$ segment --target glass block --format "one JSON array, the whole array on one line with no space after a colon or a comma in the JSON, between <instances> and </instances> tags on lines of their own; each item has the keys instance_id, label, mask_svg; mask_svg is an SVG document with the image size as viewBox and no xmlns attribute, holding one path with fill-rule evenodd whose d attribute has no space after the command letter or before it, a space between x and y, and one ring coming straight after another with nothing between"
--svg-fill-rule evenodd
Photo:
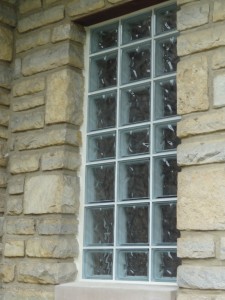
<instances>
[{"instance_id":1,"label":"glass block","mask_svg":"<svg viewBox=\"0 0 225 300\"><path fill-rule=\"evenodd\" d=\"M150 149L150 132L149 128L141 128L137 129L134 129L121 131L120 136L120 146L121 156L137 155L145 154L149 153Z\"/></svg>"},{"instance_id":2,"label":"glass block","mask_svg":"<svg viewBox=\"0 0 225 300\"><path fill-rule=\"evenodd\" d=\"M163 157L165 158L155 159L154 174L155 175L154 180L154 188L155 192L154 193L156 198L171 197L173 197L177 195L177 174L179 170L179 168L177 165L177 161L175 157Z\"/></svg>"},{"instance_id":3,"label":"glass block","mask_svg":"<svg viewBox=\"0 0 225 300\"><path fill-rule=\"evenodd\" d=\"M147 205L130 205L126 206L122 206L119 208L118 221L118 228L119 244L123 245L126 244L147 244L149 240L148 236L149 230L149 209Z\"/></svg>"},{"instance_id":4,"label":"glass block","mask_svg":"<svg viewBox=\"0 0 225 300\"><path fill-rule=\"evenodd\" d=\"M176 148L180 141L178 137L177 136L177 128L176 124L173 123L169 124L171 123L167 124L159 125L155 126L155 151L158 152L177 149Z\"/></svg>"},{"instance_id":5,"label":"glass block","mask_svg":"<svg viewBox=\"0 0 225 300\"><path fill-rule=\"evenodd\" d=\"M149 121L150 119L150 103L151 95L150 86L135 86L137 87L132 87L132 89L124 90L121 92L121 113L120 118L122 126L123 125L131 124L141 122Z\"/></svg>"},{"instance_id":6,"label":"glass block","mask_svg":"<svg viewBox=\"0 0 225 300\"><path fill-rule=\"evenodd\" d=\"M155 118L157 119L175 116L177 113L177 89L176 80L174 79L166 79L168 80L157 81L155 87L155 104L154 102L155 110Z\"/></svg>"},{"instance_id":7,"label":"glass block","mask_svg":"<svg viewBox=\"0 0 225 300\"><path fill-rule=\"evenodd\" d=\"M179 232L176 227L177 222L176 211L176 203L154 203L153 208L153 231L152 233L153 239L152 243L155 245L170 244L174 244L177 242L177 238L180 236Z\"/></svg>"},{"instance_id":8,"label":"glass block","mask_svg":"<svg viewBox=\"0 0 225 300\"><path fill-rule=\"evenodd\" d=\"M95 52L108 49L114 47L116 47L118 44L118 23L114 23L116 24L109 25L104 27L102 27L99 29L95 29L91 31L91 51L92 53Z\"/></svg>"},{"instance_id":9,"label":"glass block","mask_svg":"<svg viewBox=\"0 0 225 300\"><path fill-rule=\"evenodd\" d=\"M91 161L101 159L105 159L114 158L115 156L115 146L116 142L115 137L115 132L112 133L99 135L89 136L88 141L88 157L89 161Z\"/></svg>"},{"instance_id":10,"label":"glass block","mask_svg":"<svg viewBox=\"0 0 225 300\"><path fill-rule=\"evenodd\" d=\"M177 24L177 19L176 15L177 13L177 9L176 5L173 5L171 6L160 9L159 8L156 12L156 32L157 34L161 34L165 32L170 32L168 31L176 30Z\"/></svg>"},{"instance_id":11,"label":"glass block","mask_svg":"<svg viewBox=\"0 0 225 300\"><path fill-rule=\"evenodd\" d=\"M125 163L121 163L119 173L119 179L120 177L119 184L120 184L119 189L120 193L119 198L122 200L135 199L139 199L148 198L149 196L149 161L132 161L134 162Z\"/></svg>"},{"instance_id":12,"label":"glass block","mask_svg":"<svg viewBox=\"0 0 225 300\"><path fill-rule=\"evenodd\" d=\"M123 27L123 43L128 43L137 40L145 38L149 38L151 35L151 13L150 13L130 18L124 21L122 25Z\"/></svg>"},{"instance_id":13,"label":"glass block","mask_svg":"<svg viewBox=\"0 0 225 300\"><path fill-rule=\"evenodd\" d=\"M87 181L86 188L87 186L86 195L86 202L91 202L114 201L114 197L115 175L115 168L113 164L108 164L106 165L94 166L88 167L87 172Z\"/></svg>"},{"instance_id":14,"label":"glass block","mask_svg":"<svg viewBox=\"0 0 225 300\"><path fill-rule=\"evenodd\" d=\"M113 259L113 252L111 251L100 251L102 250L97 251L89 250L90 251L85 251L84 256L84 269L85 277L87 278L91 278L112 279Z\"/></svg>"},{"instance_id":15,"label":"glass block","mask_svg":"<svg viewBox=\"0 0 225 300\"><path fill-rule=\"evenodd\" d=\"M116 97L117 97L115 92L110 92L112 93L104 93L102 94L89 97L89 104L88 125L89 131L108 128L115 127L116 123L116 108L117 104Z\"/></svg>"},{"instance_id":16,"label":"glass block","mask_svg":"<svg viewBox=\"0 0 225 300\"><path fill-rule=\"evenodd\" d=\"M145 79L150 78L151 68L151 45L149 44L144 44L131 48L130 48L123 50L122 59L122 68L121 73L122 83L124 84L130 82L141 80Z\"/></svg>"},{"instance_id":17,"label":"glass block","mask_svg":"<svg viewBox=\"0 0 225 300\"><path fill-rule=\"evenodd\" d=\"M155 250L153 254L152 264L153 268L153 280L158 281L176 281L177 272L177 268L181 263L181 259L177 257L176 251L174 250Z\"/></svg>"},{"instance_id":18,"label":"glass block","mask_svg":"<svg viewBox=\"0 0 225 300\"><path fill-rule=\"evenodd\" d=\"M148 278L148 251L137 251L133 250L135 251L119 251L118 256L118 277L119 279L130 280L147 280Z\"/></svg>"},{"instance_id":19,"label":"glass block","mask_svg":"<svg viewBox=\"0 0 225 300\"><path fill-rule=\"evenodd\" d=\"M117 54L115 53L105 55L96 57L92 59L91 58L90 71L90 90L93 91L100 89L108 88L111 87L116 86L117 82Z\"/></svg>"},{"instance_id":20,"label":"glass block","mask_svg":"<svg viewBox=\"0 0 225 300\"><path fill-rule=\"evenodd\" d=\"M113 244L114 236L114 211L112 207L98 207L96 208L89 208L86 210L85 227L85 244L88 245L111 245Z\"/></svg>"},{"instance_id":21,"label":"glass block","mask_svg":"<svg viewBox=\"0 0 225 300\"><path fill-rule=\"evenodd\" d=\"M176 72L177 68L178 59L177 52L177 40L175 36L171 36L173 37L168 37L163 39L157 40L156 45L156 72L155 70L156 76L160 76L174 72Z\"/></svg>"}]
</instances>

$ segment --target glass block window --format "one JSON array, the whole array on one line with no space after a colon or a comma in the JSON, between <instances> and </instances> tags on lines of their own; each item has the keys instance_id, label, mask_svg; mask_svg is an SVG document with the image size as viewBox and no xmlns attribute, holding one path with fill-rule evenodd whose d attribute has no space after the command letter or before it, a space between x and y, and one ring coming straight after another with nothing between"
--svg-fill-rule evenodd
<instances>
[{"instance_id":1,"label":"glass block window","mask_svg":"<svg viewBox=\"0 0 225 300\"><path fill-rule=\"evenodd\" d=\"M176 242L179 235L176 225L177 174L179 170L176 159L176 148L179 143L176 132L178 118L176 108L176 68L178 60L176 49L176 6L171 4L166 6L157 6L135 15L126 16L105 25L96 26L90 29L88 100L85 203L83 269L83 276L87 279L103 279L129 281L164 282L174 282L180 261L176 254Z\"/></svg>"}]
</instances>

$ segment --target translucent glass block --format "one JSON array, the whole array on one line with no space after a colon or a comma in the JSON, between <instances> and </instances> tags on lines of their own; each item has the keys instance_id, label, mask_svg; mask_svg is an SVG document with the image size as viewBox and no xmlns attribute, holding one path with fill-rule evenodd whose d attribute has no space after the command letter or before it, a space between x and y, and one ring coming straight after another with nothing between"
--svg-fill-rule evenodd
<instances>
[{"instance_id":1,"label":"translucent glass block","mask_svg":"<svg viewBox=\"0 0 225 300\"><path fill-rule=\"evenodd\" d=\"M130 280L147 280L148 278L148 252L146 251L137 251L133 250L135 251L119 251L118 256L118 277L119 279Z\"/></svg>"},{"instance_id":2,"label":"translucent glass block","mask_svg":"<svg viewBox=\"0 0 225 300\"><path fill-rule=\"evenodd\" d=\"M88 167L87 171L86 196L86 202L91 202L114 201L115 195L114 197L115 191L114 193L115 179L115 169L113 164L107 165L109 164L105 165Z\"/></svg>"},{"instance_id":3,"label":"translucent glass block","mask_svg":"<svg viewBox=\"0 0 225 300\"><path fill-rule=\"evenodd\" d=\"M155 250L153 254L152 260L153 272L153 280L158 281L176 281L177 269L177 268L181 263L181 259L178 258L175 250Z\"/></svg>"},{"instance_id":4,"label":"translucent glass block","mask_svg":"<svg viewBox=\"0 0 225 300\"><path fill-rule=\"evenodd\" d=\"M120 245L129 244L147 244L149 240L148 236L149 230L149 209L147 205L130 205L126 206L122 206L119 208L118 223L118 229L119 243Z\"/></svg>"},{"instance_id":5,"label":"translucent glass block","mask_svg":"<svg viewBox=\"0 0 225 300\"><path fill-rule=\"evenodd\" d=\"M159 8L156 12L156 32L157 34L161 34L165 32L170 32L168 31L176 30L177 24L177 19L176 15L177 13L177 9L176 5L173 5L171 6L160 9Z\"/></svg>"},{"instance_id":6,"label":"translucent glass block","mask_svg":"<svg viewBox=\"0 0 225 300\"><path fill-rule=\"evenodd\" d=\"M122 60L122 68L121 72L122 84L126 83L140 80L150 78L151 68L151 45L149 44L139 45L135 47L137 48L129 48L123 51Z\"/></svg>"},{"instance_id":7,"label":"translucent glass block","mask_svg":"<svg viewBox=\"0 0 225 300\"><path fill-rule=\"evenodd\" d=\"M89 101L88 126L89 131L108 128L115 127L116 123L116 106L117 108L116 102L117 104L116 97L116 93L112 92L110 93L104 93L96 96L89 97Z\"/></svg>"},{"instance_id":8,"label":"translucent glass block","mask_svg":"<svg viewBox=\"0 0 225 300\"><path fill-rule=\"evenodd\" d=\"M149 13L136 17L130 18L124 21L122 27L123 25L123 43L129 43L129 42L145 38L149 38L151 35L151 13Z\"/></svg>"},{"instance_id":9,"label":"translucent glass block","mask_svg":"<svg viewBox=\"0 0 225 300\"><path fill-rule=\"evenodd\" d=\"M100 89L108 88L111 87L116 86L117 82L117 56L118 55L115 53L110 54L96 57L91 60L90 69L90 90L93 91Z\"/></svg>"},{"instance_id":10,"label":"translucent glass block","mask_svg":"<svg viewBox=\"0 0 225 300\"><path fill-rule=\"evenodd\" d=\"M169 79L161 81L157 81L155 87L155 104L154 102L155 110L155 118L158 119L162 118L175 116L177 113L177 89L176 80L174 79Z\"/></svg>"},{"instance_id":11,"label":"translucent glass block","mask_svg":"<svg viewBox=\"0 0 225 300\"><path fill-rule=\"evenodd\" d=\"M120 146L121 156L125 156L134 155L140 154L138 155L149 153L150 149L150 132L149 128L141 128L137 129L134 129L122 131L120 137Z\"/></svg>"},{"instance_id":12,"label":"translucent glass block","mask_svg":"<svg viewBox=\"0 0 225 300\"><path fill-rule=\"evenodd\" d=\"M175 157L163 157L165 158L155 159L154 170L154 193L156 198L171 197L173 197L177 195L177 174L179 170L179 168L177 165L177 161Z\"/></svg>"},{"instance_id":13,"label":"translucent glass block","mask_svg":"<svg viewBox=\"0 0 225 300\"><path fill-rule=\"evenodd\" d=\"M177 52L177 41L175 36L171 36L173 37L168 37L163 39L157 40L156 45L156 76L164 75L169 73L176 72L177 68L178 59Z\"/></svg>"},{"instance_id":14,"label":"translucent glass block","mask_svg":"<svg viewBox=\"0 0 225 300\"><path fill-rule=\"evenodd\" d=\"M95 52L111 48L112 47L116 47L118 44L118 23L107 26L99 28L101 29L96 29L91 32L91 51L92 53Z\"/></svg>"},{"instance_id":15,"label":"translucent glass block","mask_svg":"<svg viewBox=\"0 0 225 300\"><path fill-rule=\"evenodd\" d=\"M102 250L96 251L91 250L89 251L85 251L84 256L84 268L85 278L94 278L99 279L97 278L106 279L112 279L113 258L113 254L112 251L100 251Z\"/></svg>"},{"instance_id":16,"label":"translucent glass block","mask_svg":"<svg viewBox=\"0 0 225 300\"><path fill-rule=\"evenodd\" d=\"M116 144L115 136L115 132L108 134L97 135L93 136L89 136L88 141L88 155L89 161L91 161L101 159L105 159L114 158L115 156L115 142Z\"/></svg>"},{"instance_id":17,"label":"translucent glass block","mask_svg":"<svg viewBox=\"0 0 225 300\"><path fill-rule=\"evenodd\" d=\"M178 137L177 136L177 128L176 124L170 123L172 124L167 124L159 125L155 126L155 151L158 152L177 149L176 148L180 141Z\"/></svg>"},{"instance_id":18,"label":"translucent glass block","mask_svg":"<svg viewBox=\"0 0 225 300\"><path fill-rule=\"evenodd\" d=\"M98 207L96 208L89 208L86 210L85 225L85 244L88 245L111 245L113 244L114 236L114 211L112 207Z\"/></svg>"},{"instance_id":19,"label":"translucent glass block","mask_svg":"<svg viewBox=\"0 0 225 300\"><path fill-rule=\"evenodd\" d=\"M151 97L150 86L139 86L137 87L133 87L127 90L123 90L121 96L121 108L120 121L122 125L131 124L141 122L149 121L150 119L150 101Z\"/></svg>"},{"instance_id":20,"label":"translucent glass block","mask_svg":"<svg viewBox=\"0 0 225 300\"><path fill-rule=\"evenodd\" d=\"M149 161L136 161L132 162L126 163L121 163L119 173L120 174L119 179L120 177L119 184L120 184L119 189L120 193L119 198L122 200L135 199L139 199L148 198L149 196Z\"/></svg>"},{"instance_id":21,"label":"translucent glass block","mask_svg":"<svg viewBox=\"0 0 225 300\"><path fill-rule=\"evenodd\" d=\"M174 244L177 242L177 238L180 236L179 232L176 227L177 222L176 213L176 203L154 203L153 208L153 230L152 235L153 241L151 242L155 245L170 244Z\"/></svg>"}]
</instances>

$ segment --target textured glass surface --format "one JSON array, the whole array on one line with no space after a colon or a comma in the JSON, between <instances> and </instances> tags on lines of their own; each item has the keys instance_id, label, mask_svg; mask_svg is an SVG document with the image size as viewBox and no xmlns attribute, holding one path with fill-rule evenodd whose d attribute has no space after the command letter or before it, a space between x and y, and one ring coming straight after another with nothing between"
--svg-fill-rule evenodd
<instances>
[{"instance_id":1,"label":"textured glass surface","mask_svg":"<svg viewBox=\"0 0 225 300\"><path fill-rule=\"evenodd\" d=\"M89 114L88 118L89 126L89 130L95 130L113 127L116 125L116 93L105 93L100 95L92 97L89 98Z\"/></svg>"},{"instance_id":2,"label":"textured glass surface","mask_svg":"<svg viewBox=\"0 0 225 300\"><path fill-rule=\"evenodd\" d=\"M123 55L123 59L122 78L122 82L124 83L132 81L135 81L147 78L150 78L151 66L151 54L150 50L151 48L149 44L145 45L142 45L132 49L124 50Z\"/></svg>"},{"instance_id":3,"label":"textured glass surface","mask_svg":"<svg viewBox=\"0 0 225 300\"><path fill-rule=\"evenodd\" d=\"M146 129L141 128L143 129L124 131L121 135L121 147L122 156L126 156L130 155L141 154L149 153L150 144L150 140L149 133L150 135L149 129L144 128Z\"/></svg>"},{"instance_id":4,"label":"textured glass surface","mask_svg":"<svg viewBox=\"0 0 225 300\"><path fill-rule=\"evenodd\" d=\"M117 46L118 42L118 24L113 24L113 25L102 27L100 28L102 29L93 30L91 35L92 39L91 42L91 51L94 52L104 50L113 47Z\"/></svg>"},{"instance_id":5,"label":"textured glass surface","mask_svg":"<svg viewBox=\"0 0 225 300\"><path fill-rule=\"evenodd\" d=\"M88 151L89 155L89 160L93 160L110 158L114 158L115 156L115 133L113 133L106 135L107 134L103 135L94 136L89 137L89 141L88 143L89 147Z\"/></svg>"},{"instance_id":6,"label":"textured glass surface","mask_svg":"<svg viewBox=\"0 0 225 300\"><path fill-rule=\"evenodd\" d=\"M151 36L151 15L150 13L148 14L142 15L138 17L131 18L123 22L123 43L127 43L132 41L144 38L147 38Z\"/></svg>"},{"instance_id":7,"label":"textured glass surface","mask_svg":"<svg viewBox=\"0 0 225 300\"><path fill-rule=\"evenodd\" d=\"M88 191L87 194L88 198L87 201L89 202L110 201L114 201L114 193L115 177L115 173L114 166L108 165L100 165L102 166L94 167L89 167L88 170L88 176L87 187Z\"/></svg>"},{"instance_id":8,"label":"textured glass surface","mask_svg":"<svg viewBox=\"0 0 225 300\"><path fill-rule=\"evenodd\" d=\"M161 81L156 83L155 98L155 115L156 119L175 116L177 113L177 88L175 79L169 79L171 80L167 80Z\"/></svg>"},{"instance_id":9,"label":"textured glass surface","mask_svg":"<svg viewBox=\"0 0 225 300\"><path fill-rule=\"evenodd\" d=\"M176 148L180 141L176 134L177 130L177 128L176 124L165 124L167 125L162 125L156 126L155 130L156 148L156 152L162 151L165 150L171 150L176 149Z\"/></svg>"},{"instance_id":10,"label":"textured glass surface","mask_svg":"<svg viewBox=\"0 0 225 300\"><path fill-rule=\"evenodd\" d=\"M156 62L157 60L156 67L156 75L162 75L167 74L172 72L176 72L178 60L177 51L177 41L175 36L173 36L168 38L157 41L156 46Z\"/></svg>"},{"instance_id":11,"label":"textured glass surface","mask_svg":"<svg viewBox=\"0 0 225 300\"><path fill-rule=\"evenodd\" d=\"M85 235L86 240L86 244L90 245L103 244L107 244L105 245L111 244L113 243L114 235L114 213L113 208L109 207L103 207L99 208L89 208L87 211L86 219L88 224Z\"/></svg>"},{"instance_id":12,"label":"textured glass surface","mask_svg":"<svg viewBox=\"0 0 225 300\"><path fill-rule=\"evenodd\" d=\"M85 254L86 266L85 271L87 279L88 278L100 277L104 279L105 278L107 279L112 277L113 256L111 251L98 251L100 252L94 251L87 251Z\"/></svg>"},{"instance_id":13,"label":"textured glass surface","mask_svg":"<svg viewBox=\"0 0 225 300\"><path fill-rule=\"evenodd\" d=\"M163 33L166 32L173 30L176 30L177 24L177 16L176 18L177 9L175 5L165 8L161 9L160 9L156 11L156 30L157 34Z\"/></svg>"}]
</instances>

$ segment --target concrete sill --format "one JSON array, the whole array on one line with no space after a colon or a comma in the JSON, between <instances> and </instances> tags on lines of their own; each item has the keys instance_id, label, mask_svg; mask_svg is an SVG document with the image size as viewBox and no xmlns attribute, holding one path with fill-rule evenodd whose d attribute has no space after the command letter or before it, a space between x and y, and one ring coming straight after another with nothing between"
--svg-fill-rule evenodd
<instances>
[{"instance_id":1,"label":"concrete sill","mask_svg":"<svg viewBox=\"0 0 225 300\"><path fill-rule=\"evenodd\" d=\"M79 282L77 283L63 284L55 287L55 300L176 300L176 294L177 288L174 286L169 287L159 286L144 285L119 283L112 283L104 282L106 283L86 282Z\"/></svg>"}]
</instances>

